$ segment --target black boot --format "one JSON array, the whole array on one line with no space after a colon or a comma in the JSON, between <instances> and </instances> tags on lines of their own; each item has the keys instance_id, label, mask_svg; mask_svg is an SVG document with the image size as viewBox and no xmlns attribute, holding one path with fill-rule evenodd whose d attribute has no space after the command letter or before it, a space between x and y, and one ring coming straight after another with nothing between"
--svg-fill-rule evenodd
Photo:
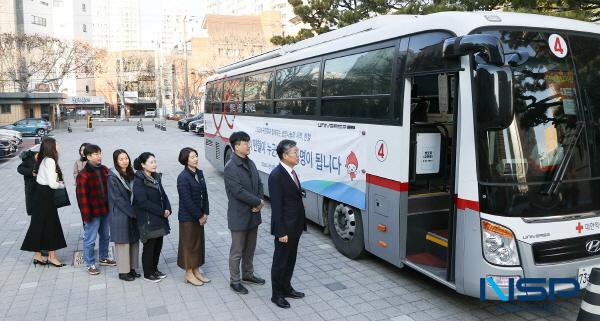
<instances>
[{"instance_id":1,"label":"black boot","mask_svg":"<svg viewBox=\"0 0 600 321\"><path fill-rule=\"evenodd\" d=\"M135 279L135 277L134 277L128 273L119 273L119 279L126 281L134 281Z\"/></svg>"},{"instance_id":2,"label":"black boot","mask_svg":"<svg viewBox=\"0 0 600 321\"><path fill-rule=\"evenodd\" d=\"M131 269L129 273L128 274L133 277L136 278L142 277L140 276L142 275L138 273L134 270L136 269Z\"/></svg>"}]
</instances>

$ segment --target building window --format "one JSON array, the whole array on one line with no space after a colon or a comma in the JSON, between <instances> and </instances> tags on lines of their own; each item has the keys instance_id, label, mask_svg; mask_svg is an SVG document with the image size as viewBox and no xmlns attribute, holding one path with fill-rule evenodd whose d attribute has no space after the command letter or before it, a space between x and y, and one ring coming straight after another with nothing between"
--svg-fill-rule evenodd
<instances>
[{"instance_id":1,"label":"building window","mask_svg":"<svg viewBox=\"0 0 600 321\"><path fill-rule=\"evenodd\" d=\"M86 85L85 88L86 93L89 93L89 85Z\"/></svg>"},{"instance_id":2,"label":"building window","mask_svg":"<svg viewBox=\"0 0 600 321\"><path fill-rule=\"evenodd\" d=\"M32 16L33 18L33 19L32 23L38 25L42 26L46 26L46 18L36 16Z\"/></svg>"},{"instance_id":3,"label":"building window","mask_svg":"<svg viewBox=\"0 0 600 321\"><path fill-rule=\"evenodd\" d=\"M87 32L87 28L86 24L83 24L83 32Z\"/></svg>"},{"instance_id":4,"label":"building window","mask_svg":"<svg viewBox=\"0 0 600 321\"><path fill-rule=\"evenodd\" d=\"M86 12L86 4L84 3L82 3L82 11L85 12Z\"/></svg>"},{"instance_id":5,"label":"building window","mask_svg":"<svg viewBox=\"0 0 600 321\"><path fill-rule=\"evenodd\" d=\"M41 4L45 6L49 6L48 2L44 1L40 1L40 5Z\"/></svg>"},{"instance_id":6,"label":"building window","mask_svg":"<svg viewBox=\"0 0 600 321\"><path fill-rule=\"evenodd\" d=\"M11 105L7 104L5 105L0 105L0 113L3 114L10 114L11 112Z\"/></svg>"}]
</instances>

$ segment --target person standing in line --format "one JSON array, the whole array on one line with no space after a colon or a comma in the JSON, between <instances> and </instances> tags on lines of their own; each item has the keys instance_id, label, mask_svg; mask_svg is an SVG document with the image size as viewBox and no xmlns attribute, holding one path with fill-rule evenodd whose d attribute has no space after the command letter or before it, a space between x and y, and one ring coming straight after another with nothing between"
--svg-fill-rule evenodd
<instances>
[{"instance_id":1,"label":"person standing in line","mask_svg":"<svg viewBox=\"0 0 600 321\"><path fill-rule=\"evenodd\" d=\"M119 279L126 281L132 281L142 276L134 270L138 267L139 247L139 231L137 227L136 217L132 202L133 195L132 190L133 185L134 173L128 153L122 149L118 149L113 152L113 158L114 168L111 169L108 175L108 191L109 213L110 239L115 245L117 260L118 275Z\"/></svg>"},{"instance_id":2,"label":"person standing in line","mask_svg":"<svg viewBox=\"0 0 600 321\"><path fill-rule=\"evenodd\" d=\"M87 159L84 153L85 147L90 144L88 143L83 143L79 148L79 159L76 160L73 167L73 175L75 183L78 175L80 171L84 169L87 161ZM85 230L82 230L81 235L81 239L85 239ZM82 221L82 224L85 225L85 222Z\"/></svg>"},{"instance_id":3,"label":"person standing in line","mask_svg":"<svg viewBox=\"0 0 600 321\"><path fill-rule=\"evenodd\" d=\"M83 246L84 258L88 273L91 275L98 275L100 272L96 265L94 254L94 250L96 239L99 236L99 264L103 266L115 266L116 262L108 257L108 249L110 236L108 218L108 175L109 171L107 167L101 164L102 158L102 152L99 146L92 144L88 144L84 150L84 154L87 160L84 168L78 175L76 179L76 193L78 203L84 224L84 237Z\"/></svg>"},{"instance_id":4,"label":"person standing in line","mask_svg":"<svg viewBox=\"0 0 600 321\"><path fill-rule=\"evenodd\" d=\"M248 156L250 152L250 138L248 134L242 131L233 133L230 137L230 144L233 150L231 158L225 166L224 175L225 187L228 199L227 219L232 241L229 258L230 278L230 287L235 293L247 294L248 290L242 285L241 281L260 285L265 284L265 280L255 275L253 261L257 238L258 227L261 223L261 215L260 211L264 205L263 196L263 185L260 179L258 171L254 163ZM240 261L242 265L242 276L240 279Z\"/></svg>"},{"instance_id":5,"label":"person standing in line","mask_svg":"<svg viewBox=\"0 0 600 321\"><path fill-rule=\"evenodd\" d=\"M291 284L291 280L295 265L300 237L303 231L306 231L306 223L304 206L302 200L302 191L300 182L296 173L293 168L299 163L299 150L294 141L290 140L282 140L278 145L276 151L281 163L273 169L269 176L268 182L269 194L271 202L271 233L274 237L275 246L271 270L272 290L272 296L271 301L280 308L290 308L290 303L284 298L292 298L296 299L303 298L306 294L294 290Z\"/></svg>"},{"instance_id":6,"label":"person standing in line","mask_svg":"<svg viewBox=\"0 0 600 321\"><path fill-rule=\"evenodd\" d=\"M87 160L87 159L84 153L85 147L90 144L88 143L82 143L79 149L79 159L76 160L73 167L73 174L74 180L76 180L79 173L85 167Z\"/></svg>"},{"instance_id":7,"label":"person standing in line","mask_svg":"<svg viewBox=\"0 0 600 321\"><path fill-rule=\"evenodd\" d=\"M186 271L184 282L189 283L196 286L200 286L211 281L198 269L205 263L205 245L204 226L207 222L209 211L209 203L206 185L202 170L198 169L198 154L196 150L189 147L181 149L178 160L184 167L177 179L177 187L179 198L179 210L178 214L179 226L178 266Z\"/></svg>"},{"instance_id":8,"label":"person standing in line","mask_svg":"<svg viewBox=\"0 0 600 321\"><path fill-rule=\"evenodd\" d=\"M157 268L163 243L163 238L170 233L170 227L168 218L171 214L171 206L167 195L165 192L161 182L162 174L156 172L157 166L155 155L148 152L143 152L134 162L134 169L136 169L133 186L133 206L136 213L136 217L141 240L143 244L142 259L142 263L145 280L153 282L159 282L167 276Z\"/></svg>"},{"instance_id":9,"label":"person standing in line","mask_svg":"<svg viewBox=\"0 0 600 321\"><path fill-rule=\"evenodd\" d=\"M50 264L56 267L66 266L57 259L55 250L67 247L54 199L55 190L65 188L62 172L58 163L58 145L55 139L51 138L45 138L41 144L35 167L36 174L36 187L32 198L33 204L32 209L31 222L21 247L23 251L35 252L33 259L34 267L38 264L44 265ZM48 257L47 261L43 259L41 252L43 250L48 251Z\"/></svg>"},{"instance_id":10,"label":"person standing in line","mask_svg":"<svg viewBox=\"0 0 600 321\"><path fill-rule=\"evenodd\" d=\"M36 177L37 175L35 169L38 152L30 150L21 153L20 158L22 159L22 163L18 166L17 170L19 174L23 175L24 180L25 192L25 196L26 210L27 214L31 216L33 211L33 199L36 182Z\"/></svg>"}]
</instances>

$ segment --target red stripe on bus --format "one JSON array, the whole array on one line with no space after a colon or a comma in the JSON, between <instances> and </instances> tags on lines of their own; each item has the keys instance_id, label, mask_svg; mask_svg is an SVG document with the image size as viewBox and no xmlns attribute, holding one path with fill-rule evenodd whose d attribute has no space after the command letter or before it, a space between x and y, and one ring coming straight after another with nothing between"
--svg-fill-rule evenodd
<instances>
[{"instance_id":1,"label":"red stripe on bus","mask_svg":"<svg viewBox=\"0 0 600 321\"><path fill-rule=\"evenodd\" d=\"M477 201L468 200L460 198L456 195L454 195L454 201L457 208L458 209L463 210L470 209L474 211L479 211L480 209L479 202Z\"/></svg>"},{"instance_id":2,"label":"red stripe on bus","mask_svg":"<svg viewBox=\"0 0 600 321\"><path fill-rule=\"evenodd\" d=\"M218 136L215 134L205 133L205 136L209 138L214 138ZM229 143L229 139L224 137L219 136L218 138L219 138L225 142Z\"/></svg>"},{"instance_id":3,"label":"red stripe on bus","mask_svg":"<svg viewBox=\"0 0 600 321\"><path fill-rule=\"evenodd\" d=\"M397 181L392 180L369 174L366 175L366 180L368 184L371 184L390 189L396 191L400 192L404 192L408 191L408 183L404 183Z\"/></svg>"}]
</instances>

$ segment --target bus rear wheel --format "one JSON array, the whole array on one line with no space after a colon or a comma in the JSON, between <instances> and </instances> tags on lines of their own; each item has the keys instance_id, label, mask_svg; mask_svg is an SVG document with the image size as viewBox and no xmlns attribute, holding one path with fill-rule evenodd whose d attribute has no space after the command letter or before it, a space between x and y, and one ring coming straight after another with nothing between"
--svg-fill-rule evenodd
<instances>
[{"instance_id":1,"label":"bus rear wheel","mask_svg":"<svg viewBox=\"0 0 600 321\"><path fill-rule=\"evenodd\" d=\"M330 200L328 208L328 224L331 238L337 250L345 256L351 259L358 259L366 255L364 243L364 238L362 218L360 210L345 204Z\"/></svg>"}]
</instances>

